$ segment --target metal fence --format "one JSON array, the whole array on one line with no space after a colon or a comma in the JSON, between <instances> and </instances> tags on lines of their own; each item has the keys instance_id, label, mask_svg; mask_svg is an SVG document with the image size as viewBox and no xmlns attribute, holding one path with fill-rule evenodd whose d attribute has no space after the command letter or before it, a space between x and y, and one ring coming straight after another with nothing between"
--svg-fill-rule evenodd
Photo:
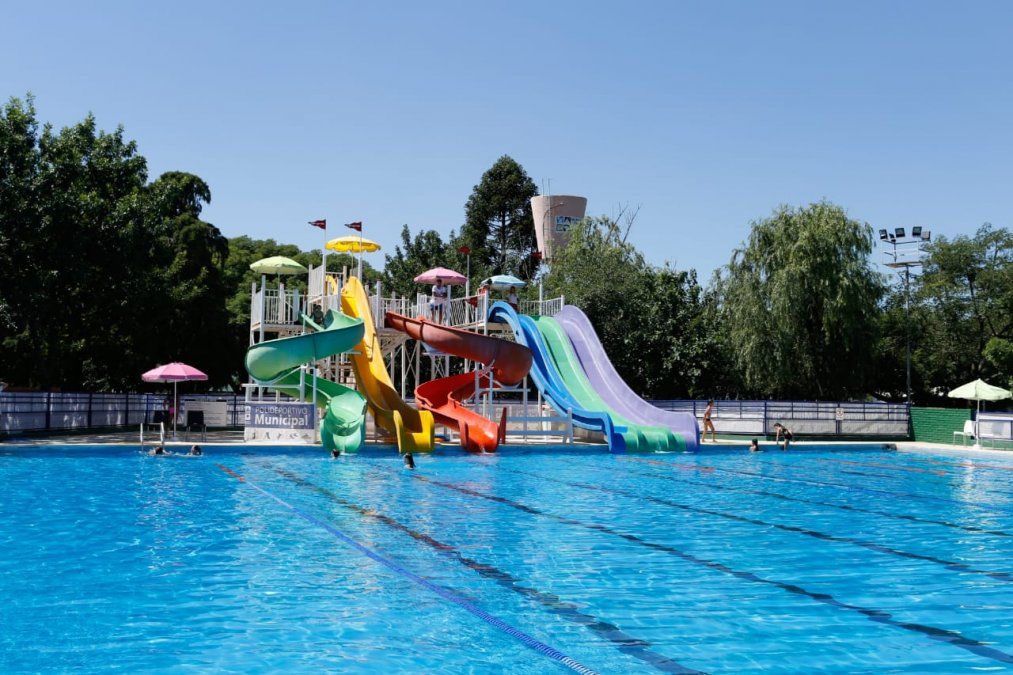
<instances>
[{"instance_id":1,"label":"metal fence","mask_svg":"<svg viewBox=\"0 0 1013 675\"><path fill-rule=\"evenodd\" d=\"M711 417L717 432L725 434L763 435L773 433L773 424L780 422L796 434L830 436L884 436L905 437L909 436L910 412L906 404L846 402L775 401L717 400ZM655 406L668 410L690 412L700 421L707 406L707 400L662 400L650 402Z\"/></svg>"},{"instance_id":2,"label":"metal fence","mask_svg":"<svg viewBox=\"0 0 1013 675\"><path fill-rule=\"evenodd\" d=\"M1 392L0 397L0 434L5 435L36 431L82 430L115 427L129 427L152 421L154 412L163 410L166 396L162 394L111 393L27 392ZM188 400L226 401L230 426L239 426L244 418L243 397L232 394L211 394L180 395L182 405Z\"/></svg>"},{"instance_id":3,"label":"metal fence","mask_svg":"<svg viewBox=\"0 0 1013 675\"><path fill-rule=\"evenodd\" d=\"M716 401L712 417L718 434L773 434L773 424L780 422L800 435L903 437L909 436L910 413L907 405L880 403L779 401ZM166 394L31 392L1 392L0 397L0 434L15 434L33 431L85 430L91 428L126 427L152 421L154 412L164 410ZM181 394L180 399L183 408L187 400L224 401L226 405L229 426L238 427L243 423L245 398L231 393ZM664 400L651 403L663 409L688 412L701 420L707 404L705 400ZM997 416L995 437L1003 438L1007 433L1013 434L1013 424L1004 416Z\"/></svg>"}]
</instances>

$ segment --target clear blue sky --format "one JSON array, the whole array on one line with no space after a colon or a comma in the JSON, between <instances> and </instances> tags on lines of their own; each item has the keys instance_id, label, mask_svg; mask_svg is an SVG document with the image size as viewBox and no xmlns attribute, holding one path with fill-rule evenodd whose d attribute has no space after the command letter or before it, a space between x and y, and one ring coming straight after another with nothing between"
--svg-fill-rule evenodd
<instances>
[{"instance_id":1,"label":"clear blue sky","mask_svg":"<svg viewBox=\"0 0 1013 675\"><path fill-rule=\"evenodd\" d=\"M41 118L62 126L92 111L104 129L123 124L149 161L151 176L170 169L195 172L210 182L214 198L205 215L228 235L268 236L310 248L322 239L305 221L325 216L334 225L362 219L370 237L391 245L403 223L448 232L462 223L464 201L484 170L504 152L519 160L538 184L550 178L553 192L586 195L590 214L614 211L621 202L643 206L632 237L653 261L698 268L704 280L748 234L748 223L781 203L798 204L826 197L877 227L923 225L946 235L969 232L985 221L1009 226L1013 202L1013 5L1004 3L849 2L845 3L674 2L634 3L543 2L283 3L175 2L167 3L14 3L4 6L0 91L5 97L34 91Z\"/></svg>"}]
</instances>

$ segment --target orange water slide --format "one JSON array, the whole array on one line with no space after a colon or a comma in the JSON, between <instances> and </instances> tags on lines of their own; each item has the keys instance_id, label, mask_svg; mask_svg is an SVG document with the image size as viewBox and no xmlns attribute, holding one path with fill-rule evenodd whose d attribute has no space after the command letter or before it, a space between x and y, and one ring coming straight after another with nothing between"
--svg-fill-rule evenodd
<instances>
[{"instance_id":1,"label":"orange water slide","mask_svg":"<svg viewBox=\"0 0 1013 675\"><path fill-rule=\"evenodd\" d=\"M487 378L490 371L496 384L511 386L520 383L529 371L532 363L532 354L527 347L513 342L462 329L440 325L421 318L414 319L392 312L386 312L385 326L404 332L413 339L422 341L438 351L480 363L487 366L479 376ZM472 452L494 452L505 436L505 410L498 423L477 414L462 403L475 393L476 375L472 372L439 379L417 385L415 392L416 401L420 407L431 411L440 423L458 427L462 446Z\"/></svg>"}]
</instances>

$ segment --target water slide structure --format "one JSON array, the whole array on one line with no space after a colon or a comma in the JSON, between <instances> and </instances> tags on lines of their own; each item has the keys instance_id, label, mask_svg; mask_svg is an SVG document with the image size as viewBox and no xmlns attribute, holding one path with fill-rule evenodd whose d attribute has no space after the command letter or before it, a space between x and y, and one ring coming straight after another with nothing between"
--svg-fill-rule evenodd
<instances>
[{"instance_id":1,"label":"water slide structure","mask_svg":"<svg viewBox=\"0 0 1013 675\"><path fill-rule=\"evenodd\" d=\"M635 436L635 446L631 446L627 439L628 449L643 451L684 451L686 447L685 440L666 427L639 424L616 410L605 402L592 385L580 362L566 333L554 317L540 316L533 319L566 386L571 393L585 408L607 412L612 418L614 424L626 427L628 431L627 436Z\"/></svg>"},{"instance_id":2,"label":"water slide structure","mask_svg":"<svg viewBox=\"0 0 1013 675\"><path fill-rule=\"evenodd\" d=\"M578 307L566 305L553 317L564 330L590 383L608 406L628 419L640 424L670 429L683 438L687 450L696 451L699 446L699 429L695 416L689 413L664 410L650 404L634 392L621 377L608 357L588 317Z\"/></svg>"},{"instance_id":3,"label":"water slide structure","mask_svg":"<svg viewBox=\"0 0 1013 675\"><path fill-rule=\"evenodd\" d=\"M415 391L416 402L423 408L430 411L440 423L458 428L462 447L471 452L494 452L505 437L506 408L497 423L467 408L462 402L473 396L479 381L487 381L491 373L495 384L510 386L518 385L528 373L532 365L532 353L525 345L462 329L445 326L420 318L414 319L388 311L385 316L385 326L398 330L440 352L484 364L477 377L474 371L419 384Z\"/></svg>"},{"instance_id":4,"label":"water slide structure","mask_svg":"<svg viewBox=\"0 0 1013 675\"><path fill-rule=\"evenodd\" d=\"M365 440L365 423L366 399L352 388L301 372L300 366L352 349L363 339L364 322L330 310L325 317L324 325L318 326L303 315L304 322L315 328L315 332L267 341L253 345L249 348L245 359L246 369L256 382L296 398L312 399L315 388L317 401L323 403L325 410L320 426L321 441L326 450L338 450L344 453L359 451Z\"/></svg>"},{"instance_id":5,"label":"water slide structure","mask_svg":"<svg viewBox=\"0 0 1013 675\"><path fill-rule=\"evenodd\" d=\"M400 397L390 378L376 331L368 298L358 277L349 277L341 291L341 303L344 314L362 321L364 328L361 340L350 355L358 389L364 396L378 426L394 437L401 453L432 451L435 441L434 435L435 425L433 414L427 410L418 410L410 406Z\"/></svg>"},{"instance_id":6,"label":"water slide structure","mask_svg":"<svg viewBox=\"0 0 1013 675\"><path fill-rule=\"evenodd\" d=\"M489 322L507 323L513 332L517 342L529 348L533 359L530 374L532 380L546 401L563 416L571 412L574 426L602 433L612 452L622 452L638 449L638 437L624 426L615 424L611 416L606 411L586 408L570 392L556 366L533 319L529 316L517 313L511 306L498 300L489 310Z\"/></svg>"}]
</instances>

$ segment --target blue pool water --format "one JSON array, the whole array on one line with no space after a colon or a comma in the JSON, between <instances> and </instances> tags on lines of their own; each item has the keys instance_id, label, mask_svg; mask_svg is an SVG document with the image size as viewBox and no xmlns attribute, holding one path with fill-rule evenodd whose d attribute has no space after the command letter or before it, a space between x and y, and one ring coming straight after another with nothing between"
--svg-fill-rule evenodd
<instances>
[{"instance_id":1,"label":"blue pool water","mask_svg":"<svg viewBox=\"0 0 1013 675\"><path fill-rule=\"evenodd\" d=\"M390 453L328 459L311 450L211 449L201 458L141 456L135 449L0 447L0 671L78 670L320 671L560 672L568 667L603 672L987 671L1013 667L1013 458L966 458L856 449L625 457L581 452L506 453L493 457L417 457L418 469L410 473Z\"/></svg>"}]
</instances>

